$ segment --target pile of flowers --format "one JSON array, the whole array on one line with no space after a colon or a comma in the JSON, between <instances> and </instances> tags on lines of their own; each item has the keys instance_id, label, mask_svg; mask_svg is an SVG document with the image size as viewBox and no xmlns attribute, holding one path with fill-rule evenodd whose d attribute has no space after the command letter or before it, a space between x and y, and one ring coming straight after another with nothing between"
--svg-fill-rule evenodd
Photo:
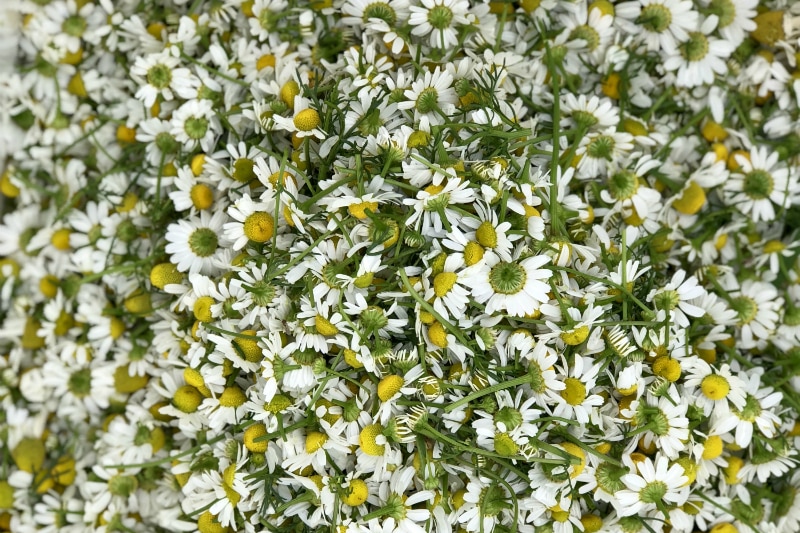
<instances>
[{"instance_id":1,"label":"pile of flowers","mask_svg":"<svg viewBox=\"0 0 800 533\"><path fill-rule=\"evenodd\" d=\"M324 531L345 533L792 532L800 531L800 240L800 4L787 0L481 1L473 0L22 0L3 20L0 89L0 206L0 532L223 532Z\"/></svg>"}]
</instances>

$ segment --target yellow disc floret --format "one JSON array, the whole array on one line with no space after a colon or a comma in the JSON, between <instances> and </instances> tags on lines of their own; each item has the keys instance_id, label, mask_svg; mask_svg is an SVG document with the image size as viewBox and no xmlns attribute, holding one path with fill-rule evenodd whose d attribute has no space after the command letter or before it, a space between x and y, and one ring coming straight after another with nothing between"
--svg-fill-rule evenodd
<instances>
[{"instance_id":1,"label":"yellow disc floret","mask_svg":"<svg viewBox=\"0 0 800 533\"><path fill-rule=\"evenodd\" d=\"M712 400L721 400L726 397L730 390L730 386L727 380L722 376L714 374L711 374L702 379L701 386L701 391L706 397Z\"/></svg>"},{"instance_id":2,"label":"yellow disc floret","mask_svg":"<svg viewBox=\"0 0 800 533\"><path fill-rule=\"evenodd\" d=\"M161 263L156 265L151 269L150 276L150 281L153 286L163 290L167 284L177 284L181 282L184 276L178 271L177 266L171 263Z\"/></svg>"},{"instance_id":3,"label":"yellow disc floret","mask_svg":"<svg viewBox=\"0 0 800 533\"><path fill-rule=\"evenodd\" d=\"M269 241L272 237L274 233L274 218L269 213L263 212L255 212L248 216L244 222L244 235L253 242L262 243Z\"/></svg>"},{"instance_id":4,"label":"yellow disc floret","mask_svg":"<svg viewBox=\"0 0 800 533\"><path fill-rule=\"evenodd\" d=\"M321 119L318 112L313 109L306 109L301 111L295 116L293 121L296 128L300 131L306 132L311 131L318 127L321 123Z\"/></svg>"},{"instance_id":5,"label":"yellow disc floret","mask_svg":"<svg viewBox=\"0 0 800 533\"><path fill-rule=\"evenodd\" d=\"M325 433L314 431L312 431L307 434L305 448L307 453L311 454L322 448L327 441L328 437Z\"/></svg>"},{"instance_id":6,"label":"yellow disc floret","mask_svg":"<svg viewBox=\"0 0 800 533\"><path fill-rule=\"evenodd\" d=\"M209 296L200 296L195 302L193 306L193 313L196 320L207 323L212 321L213 317L211 309L215 302L213 298Z\"/></svg>"},{"instance_id":7,"label":"yellow disc floret","mask_svg":"<svg viewBox=\"0 0 800 533\"><path fill-rule=\"evenodd\" d=\"M214 194L211 188L207 185L200 183L192 186L190 193L191 200L194 207L199 210L208 210L213 204L214 198Z\"/></svg>"},{"instance_id":8,"label":"yellow disc floret","mask_svg":"<svg viewBox=\"0 0 800 533\"><path fill-rule=\"evenodd\" d=\"M189 385L184 385L175 391L172 402L177 409L185 413L191 413L195 412L203 400L203 396L196 388Z\"/></svg>"},{"instance_id":9,"label":"yellow disc floret","mask_svg":"<svg viewBox=\"0 0 800 533\"><path fill-rule=\"evenodd\" d=\"M354 507L361 505L366 501L369 493L367 483L360 479L354 479L349 482L349 487L342 489L345 491L342 497L342 501L347 505Z\"/></svg>"},{"instance_id":10,"label":"yellow disc floret","mask_svg":"<svg viewBox=\"0 0 800 533\"><path fill-rule=\"evenodd\" d=\"M395 375L390 375L384 377L379 383L377 389L378 397L384 402L388 400L396 394L401 389L404 384L404 380L401 376Z\"/></svg>"},{"instance_id":11,"label":"yellow disc floret","mask_svg":"<svg viewBox=\"0 0 800 533\"><path fill-rule=\"evenodd\" d=\"M368 455L377 456L383 455L385 448L385 444L378 444L377 441L378 437L382 435L383 427L379 424L367 425L360 433L359 438L360 447L364 453Z\"/></svg>"},{"instance_id":12,"label":"yellow disc floret","mask_svg":"<svg viewBox=\"0 0 800 533\"><path fill-rule=\"evenodd\" d=\"M263 440L256 440L268 434L267 433L266 427L263 423L257 422L250 426L244 431L243 440L245 446L249 451L259 453L265 453L267 450L269 441L265 439Z\"/></svg>"}]
</instances>

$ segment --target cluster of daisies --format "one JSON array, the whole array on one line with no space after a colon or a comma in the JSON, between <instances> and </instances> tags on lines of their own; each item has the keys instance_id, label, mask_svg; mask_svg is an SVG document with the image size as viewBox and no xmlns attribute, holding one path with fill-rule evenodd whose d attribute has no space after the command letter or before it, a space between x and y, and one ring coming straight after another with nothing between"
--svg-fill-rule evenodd
<instances>
[{"instance_id":1,"label":"cluster of daisies","mask_svg":"<svg viewBox=\"0 0 800 533\"><path fill-rule=\"evenodd\" d=\"M800 4L786 0L26 0L3 6L0 39L0 532L78 532L595 533L793 533L800 530L800 47Z\"/></svg>"}]
</instances>

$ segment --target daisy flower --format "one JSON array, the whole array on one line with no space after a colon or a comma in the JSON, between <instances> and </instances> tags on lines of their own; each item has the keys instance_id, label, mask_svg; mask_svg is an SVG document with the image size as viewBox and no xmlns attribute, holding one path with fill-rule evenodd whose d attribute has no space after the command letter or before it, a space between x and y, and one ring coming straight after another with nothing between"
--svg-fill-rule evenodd
<instances>
[{"instance_id":1,"label":"daisy flower","mask_svg":"<svg viewBox=\"0 0 800 533\"><path fill-rule=\"evenodd\" d=\"M198 273L209 275L214 274L229 254L223 247L227 244L227 240L220 238L226 218L224 211L217 211L212 214L202 210L199 217L195 216L169 225L166 230L166 237L167 243L165 250L170 256L170 260L181 272Z\"/></svg>"},{"instance_id":2,"label":"daisy flower","mask_svg":"<svg viewBox=\"0 0 800 533\"><path fill-rule=\"evenodd\" d=\"M668 506L681 505L688 499L690 488L686 486L688 479L682 466L676 463L670 466L668 458L664 456L657 456L655 462L649 457L637 464L638 473L625 474L621 479L626 488L617 492L615 496L619 502L618 512L620 516L631 516L657 510L666 510Z\"/></svg>"},{"instance_id":3,"label":"daisy flower","mask_svg":"<svg viewBox=\"0 0 800 533\"><path fill-rule=\"evenodd\" d=\"M771 410L779 405L783 395L780 391L776 393L772 387L761 387L761 377L764 368L756 368L746 373L741 373L744 385L745 401L741 408L733 407L727 412L716 412L712 418L712 432L725 433L735 429L735 443L743 448L751 444L755 426L767 438L773 438L781 424L781 419Z\"/></svg>"},{"instance_id":4,"label":"daisy flower","mask_svg":"<svg viewBox=\"0 0 800 533\"><path fill-rule=\"evenodd\" d=\"M560 370L566 376L563 381L564 387L556 398L556 404L552 415L576 420L582 424L587 424L593 411L604 402L603 398L596 394L592 394L601 365L597 363L593 365L593 358L575 355L572 365L568 365L563 359L564 366Z\"/></svg>"},{"instance_id":5,"label":"daisy flower","mask_svg":"<svg viewBox=\"0 0 800 533\"><path fill-rule=\"evenodd\" d=\"M429 282L427 276L424 280L425 291L424 296L425 300L431 302L435 311L447 319L453 317L457 319L463 316L469 300L470 287L472 283L471 270L463 268L464 266L462 257L456 254L447 255L447 258L441 270Z\"/></svg>"},{"instance_id":6,"label":"daisy flower","mask_svg":"<svg viewBox=\"0 0 800 533\"><path fill-rule=\"evenodd\" d=\"M321 140L326 140L327 134L320 128L322 121L320 112L310 106L310 100L297 94L294 98L293 111L293 117L285 117L278 115L274 115L273 119L277 127L294 134L297 138L302 139L308 137L312 137Z\"/></svg>"},{"instance_id":7,"label":"daisy flower","mask_svg":"<svg viewBox=\"0 0 800 533\"><path fill-rule=\"evenodd\" d=\"M698 283L698 279L693 276L687 277L686 271L678 270L664 287L651 291L647 298L647 302L654 302L657 309L670 313L670 321L685 328L690 326L688 316L701 317L705 315L705 310L689 302L690 300L700 297L706 292Z\"/></svg>"},{"instance_id":8,"label":"daisy flower","mask_svg":"<svg viewBox=\"0 0 800 533\"><path fill-rule=\"evenodd\" d=\"M539 268L551 261L549 257L541 255L518 259L521 249L516 249L514 261L503 261L500 257L493 254L486 256L485 261L469 268L476 269L474 277L475 283L472 288L472 295L480 304L486 304L485 313L505 312L511 316L524 316L535 312L541 304L549 302L550 285L545 282L552 276L552 271Z\"/></svg>"},{"instance_id":9,"label":"daisy flower","mask_svg":"<svg viewBox=\"0 0 800 533\"><path fill-rule=\"evenodd\" d=\"M726 74L728 69L726 61L735 49L733 44L725 40L709 36L717 24L718 20L716 16L709 16L699 27L697 31L689 31L686 39L681 41L676 50L670 51L664 63L664 69L668 71L676 71L676 87L694 87L713 83L715 75L722 76Z\"/></svg>"},{"instance_id":10,"label":"daisy flower","mask_svg":"<svg viewBox=\"0 0 800 533\"><path fill-rule=\"evenodd\" d=\"M440 113L450 114L458 100L457 94L452 87L454 80L450 73L437 67L433 72L426 70L423 77L412 82L410 89L406 89L403 93L406 99L398 104L398 109L403 110L414 109L415 120L419 121L424 117L433 125L441 124L444 120ZM426 0L432 3L434 0ZM459 2L462 0L454 0Z\"/></svg>"},{"instance_id":11,"label":"daisy flower","mask_svg":"<svg viewBox=\"0 0 800 533\"><path fill-rule=\"evenodd\" d=\"M158 53L138 56L130 69L130 76L139 85L135 97L141 100L145 106L151 108L159 96L166 101L173 100L175 94L184 99L190 99L196 96L199 83L197 79L193 77L189 69L181 67L181 60L167 51Z\"/></svg>"},{"instance_id":12,"label":"daisy flower","mask_svg":"<svg viewBox=\"0 0 800 533\"><path fill-rule=\"evenodd\" d=\"M773 284L761 281L746 279L738 289L729 291L730 301L730 306L737 314L737 326L739 330L740 341L739 346L744 349L749 349L764 343L774 332L778 324L780 310L782 309L784 301Z\"/></svg>"},{"instance_id":13,"label":"daisy flower","mask_svg":"<svg viewBox=\"0 0 800 533\"><path fill-rule=\"evenodd\" d=\"M704 414L708 416L715 412L724 413L728 412L731 404L738 409L743 409L746 404L744 383L739 376L733 374L728 364L723 364L717 369L713 368L710 364L699 358L690 358L684 366L687 371L687 375L684 381L684 385L691 396L695 405L703 410ZM700 387L700 394L696 394L695 387Z\"/></svg>"},{"instance_id":14,"label":"daisy flower","mask_svg":"<svg viewBox=\"0 0 800 533\"><path fill-rule=\"evenodd\" d=\"M190 100L183 104L173 113L171 133L177 141L183 144L186 149L190 151L195 150L198 146L204 151L209 153L212 149L212 144L215 140L220 130L220 123L210 100L203 99L201 100Z\"/></svg>"},{"instance_id":15,"label":"daisy flower","mask_svg":"<svg viewBox=\"0 0 800 533\"><path fill-rule=\"evenodd\" d=\"M458 44L456 29L458 25L470 24L469 10L471 5L465 0L421 0L421 6L413 5L409 7L410 13L408 21L412 27L411 34L418 36L428 36L428 41L431 47L437 48L448 49Z\"/></svg>"},{"instance_id":16,"label":"daisy flower","mask_svg":"<svg viewBox=\"0 0 800 533\"><path fill-rule=\"evenodd\" d=\"M265 200L255 201L248 195L244 195L228 208L228 213L234 221L223 224L223 230L225 238L233 243L231 248L236 251L241 250L249 242L263 244L271 240L276 233L275 220L273 216L275 208L274 202L271 197Z\"/></svg>"},{"instance_id":17,"label":"daisy flower","mask_svg":"<svg viewBox=\"0 0 800 533\"><path fill-rule=\"evenodd\" d=\"M615 6L615 15L624 30L644 41L648 51L658 51L662 50L668 53L676 50L678 41L686 41L690 30L696 27L698 15L691 0L635 0Z\"/></svg>"},{"instance_id":18,"label":"daisy flower","mask_svg":"<svg viewBox=\"0 0 800 533\"><path fill-rule=\"evenodd\" d=\"M754 222L774 220L776 215L774 206L776 205L782 209L788 208L789 196L789 169L783 164L779 162L779 154L764 147L754 147L749 151L749 156L739 155L733 156L740 167L737 171L731 173L731 178L723 185L726 200L729 204L734 206L745 215L751 215Z\"/></svg>"}]
</instances>

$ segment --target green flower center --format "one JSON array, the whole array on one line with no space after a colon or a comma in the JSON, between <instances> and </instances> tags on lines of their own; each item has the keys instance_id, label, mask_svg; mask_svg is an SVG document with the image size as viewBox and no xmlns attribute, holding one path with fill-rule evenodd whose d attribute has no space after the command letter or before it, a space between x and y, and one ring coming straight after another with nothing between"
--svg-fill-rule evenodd
<instances>
[{"instance_id":1,"label":"green flower center","mask_svg":"<svg viewBox=\"0 0 800 533\"><path fill-rule=\"evenodd\" d=\"M378 2L367 5L363 12L362 20L365 24L371 19L376 18L385 21L390 27L394 27L397 19L396 13L388 4L381 2Z\"/></svg>"},{"instance_id":2,"label":"green flower center","mask_svg":"<svg viewBox=\"0 0 800 533\"><path fill-rule=\"evenodd\" d=\"M232 175L233 179L239 182L248 183L256 178L254 171L254 162L247 158L239 158L234 162Z\"/></svg>"},{"instance_id":3,"label":"green flower center","mask_svg":"<svg viewBox=\"0 0 800 533\"><path fill-rule=\"evenodd\" d=\"M597 159L605 159L610 161L612 158L612 154L615 144L613 137L605 135L601 135L594 138L590 141L586 152L588 156Z\"/></svg>"},{"instance_id":4,"label":"green flower center","mask_svg":"<svg viewBox=\"0 0 800 533\"><path fill-rule=\"evenodd\" d=\"M603 462L596 468L596 476L599 487L609 494L613 494L620 490L624 489L624 484L620 479L627 473L626 469L618 467L608 462Z\"/></svg>"},{"instance_id":5,"label":"green flower center","mask_svg":"<svg viewBox=\"0 0 800 533\"><path fill-rule=\"evenodd\" d=\"M167 132L161 132L156 135L155 143L161 152L166 153L174 153L178 147L178 143L174 137L174 136Z\"/></svg>"},{"instance_id":6,"label":"green flower center","mask_svg":"<svg viewBox=\"0 0 800 533\"><path fill-rule=\"evenodd\" d=\"M87 26L87 22L81 17L77 15L72 15L64 20L62 24L62 31L71 36L76 37L81 37L83 34Z\"/></svg>"},{"instance_id":7,"label":"green flower center","mask_svg":"<svg viewBox=\"0 0 800 533\"><path fill-rule=\"evenodd\" d=\"M495 423L503 423L508 431L510 431L518 427L522 423L523 419L522 414L517 409L508 406L500 408L495 414L494 419Z\"/></svg>"},{"instance_id":8,"label":"green flower center","mask_svg":"<svg viewBox=\"0 0 800 533\"><path fill-rule=\"evenodd\" d=\"M251 286L248 289L252 296L253 301L257 306L266 307L272 302L276 294L276 289L267 281L262 279L257 281Z\"/></svg>"},{"instance_id":9,"label":"green flower center","mask_svg":"<svg viewBox=\"0 0 800 533\"><path fill-rule=\"evenodd\" d=\"M533 392L539 394L543 394L547 389L545 380L543 376L542 371L538 364L533 362L529 365L528 372L531 380L530 384Z\"/></svg>"},{"instance_id":10,"label":"green flower center","mask_svg":"<svg viewBox=\"0 0 800 533\"><path fill-rule=\"evenodd\" d=\"M629 170L622 170L611 176L608 184L610 193L617 199L622 200L628 199L632 197L638 189L639 184L638 179L635 173Z\"/></svg>"},{"instance_id":11,"label":"green flower center","mask_svg":"<svg viewBox=\"0 0 800 533\"><path fill-rule=\"evenodd\" d=\"M170 68L166 65L159 63L150 68L146 73L147 83L160 90L168 87L171 81L172 74Z\"/></svg>"},{"instance_id":12,"label":"green flower center","mask_svg":"<svg viewBox=\"0 0 800 533\"><path fill-rule=\"evenodd\" d=\"M680 299L678 292L674 290L665 290L655 295L654 302L657 308L658 309L668 311L674 310L678 306Z\"/></svg>"},{"instance_id":13,"label":"green flower center","mask_svg":"<svg viewBox=\"0 0 800 533\"><path fill-rule=\"evenodd\" d=\"M369 334L380 330L386 327L389 321L384 312L380 307L374 306L370 306L362 312L360 316L362 324L365 330L365 333Z\"/></svg>"},{"instance_id":14,"label":"green flower center","mask_svg":"<svg viewBox=\"0 0 800 533\"><path fill-rule=\"evenodd\" d=\"M495 435L494 444L495 451L502 456L509 457L515 455L519 451L519 447L513 439L506 433L500 433Z\"/></svg>"},{"instance_id":15,"label":"green flower center","mask_svg":"<svg viewBox=\"0 0 800 533\"><path fill-rule=\"evenodd\" d=\"M565 379L565 389L560 392L561 396L569 405L576 406L582 404L586 397L586 387L580 380L572 377L570 377Z\"/></svg>"},{"instance_id":16,"label":"green flower center","mask_svg":"<svg viewBox=\"0 0 800 533\"><path fill-rule=\"evenodd\" d=\"M649 483L641 490L639 495L642 502L652 504L656 504L663 501L663 498L667 492L667 487L665 483L660 481L654 481Z\"/></svg>"},{"instance_id":17,"label":"green flower center","mask_svg":"<svg viewBox=\"0 0 800 533\"><path fill-rule=\"evenodd\" d=\"M88 367L77 371L71 374L68 380L68 388L73 395L77 397L83 397L88 396L91 392L91 371Z\"/></svg>"},{"instance_id":18,"label":"green flower center","mask_svg":"<svg viewBox=\"0 0 800 533\"><path fill-rule=\"evenodd\" d=\"M436 89L432 87L426 87L419 95L416 102L416 108L422 113L430 113L437 109L438 105L438 93Z\"/></svg>"},{"instance_id":19,"label":"green flower center","mask_svg":"<svg viewBox=\"0 0 800 533\"><path fill-rule=\"evenodd\" d=\"M122 497L129 497L138 487L138 482L134 476L118 475L114 475L108 482L109 491L112 495Z\"/></svg>"},{"instance_id":20,"label":"green flower center","mask_svg":"<svg viewBox=\"0 0 800 533\"><path fill-rule=\"evenodd\" d=\"M767 172L763 170L754 170L745 175L743 185L743 192L748 195L751 199L755 200L768 199L774 188L774 181L771 175Z\"/></svg>"},{"instance_id":21,"label":"green flower center","mask_svg":"<svg viewBox=\"0 0 800 533\"><path fill-rule=\"evenodd\" d=\"M572 113L572 117L578 126L587 129L597 124L598 120L592 113L585 111L581 110L577 110Z\"/></svg>"},{"instance_id":22,"label":"green flower center","mask_svg":"<svg viewBox=\"0 0 800 533\"><path fill-rule=\"evenodd\" d=\"M670 10L663 5L657 4L651 4L642 8L639 20L643 27L651 32L660 33L664 32L669 26L672 20L672 15Z\"/></svg>"},{"instance_id":23,"label":"green flower center","mask_svg":"<svg viewBox=\"0 0 800 533\"><path fill-rule=\"evenodd\" d=\"M747 394L746 397L745 404L741 411L734 406L731 406L733 413L739 418L744 421L752 423L762 413L762 409L757 399L753 395Z\"/></svg>"},{"instance_id":24,"label":"green flower center","mask_svg":"<svg viewBox=\"0 0 800 533\"><path fill-rule=\"evenodd\" d=\"M583 39L587 44L588 50L594 50L599 46L600 40L599 32L587 25L582 25L573 29L570 35L570 39Z\"/></svg>"},{"instance_id":25,"label":"green flower center","mask_svg":"<svg viewBox=\"0 0 800 533\"><path fill-rule=\"evenodd\" d=\"M199 140L203 138L208 130L209 122L205 117L191 117L185 121L184 129L189 138L195 140Z\"/></svg>"},{"instance_id":26,"label":"green flower center","mask_svg":"<svg viewBox=\"0 0 800 533\"><path fill-rule=\"evenodd\" d=\"M451 9L442 5L437 5L428 12L428 21L436 30L443 30L449 27L453 17L453 13Z\"/></svg>"},{"instance_id":27,"label":"green flower center","mask_svg":"<svg viewBox=\"0 0 800 533\"><path fill-rule=\"evenodd\" d=\"M709 7L710 11L719 17L718 28L723 28L728 26L734 21L736 14L736 8L734 4L731 0L711 0Z\"/></svg>"},{"instance_id":28,"label":"green flower center","mask_svg":"<svg viewBox=\"0 0 800 533\"><path fill-rule=\"evenodd\" d=\"M496 516L505 509L508 509L512 507L503 488L494 483L483 490L480 499L480 506L485 516Z\"/></svg>"},{"instance_id":29,"label":"green flower center","mask_svg":"<svg viewBox=\"0 0 800 533\"><path fill-rule=\"evenodd\" d=\"M258 16L259 23L262 29L269 31L275 30L280 19L280 14L272 11L268 9L263 9Z\"/></svg>"},{"instance_id":30,"label":"green flower center","mask_svg":"<svg viewBox=\"0 0 800 533\"><path fill-rule=\"evenodd\" d=\"M522 291L527 279L527 274L522 266L512 263L501 262L494 266L489 273L489 281L495 293L503 294L516 294Z\"/></svg>"},{"instance_id":31,"label":"green flower center","mask_svg":"<svg viewBox=\"0 0 800 533\"><path fill-rule=\"evenodd\" d=\"M740 297L733 298L730 305L734 311L736 311L740 325L744 325L750 323L756 316L758 311L758 307L756 303L752 298L745 296L738 296Z\"/></svg>"},{"instance_id":32,"label":"green flower center","mask_svg":"<svg viewBox=\"0 0 800 533\"><path fill-rule=\"evenodd\" d=\"M189 245L192 252L199 257L208 257L212 255L216 252L218 244L218 236L214 231L208 228L199 228L192 233L189 238Z\"/></svg>"},{"instance_id":33,"label":"green flower center","mask_svg":"<svg viewBox=\"0 0 800 533\"><path fill-rule=\"evenodd\" d=\"M701 32L689 32L689 40L681 44L680 48L681 54L685 59L691 62L701 61L707 54L709 49L709 43L707 37Z\"/></svg>"},{"instance_id":34,"label":"green flower center","mask_svg":"<svg viewBox=\"0 0 800 533\"><path fill-rule=\"evenodd\" d=\"M380 115L380 111L377 109L372 109L365 114L361 119L358 126L360 132L365 135L375 135L383 124Z\"/></svg>"},{"instance_id":35,"label":"green flower center","mask_svg":"<svg viewBox=\"0 0 800 533\"><path fill-rule=\"evenodd\" d=\"M134 444L138 446L144 445L150 441L151 437L151 432L147 427L143 425L139 425L137 428L136 433L134 437Z\"/></svg>"}]
</instances>

